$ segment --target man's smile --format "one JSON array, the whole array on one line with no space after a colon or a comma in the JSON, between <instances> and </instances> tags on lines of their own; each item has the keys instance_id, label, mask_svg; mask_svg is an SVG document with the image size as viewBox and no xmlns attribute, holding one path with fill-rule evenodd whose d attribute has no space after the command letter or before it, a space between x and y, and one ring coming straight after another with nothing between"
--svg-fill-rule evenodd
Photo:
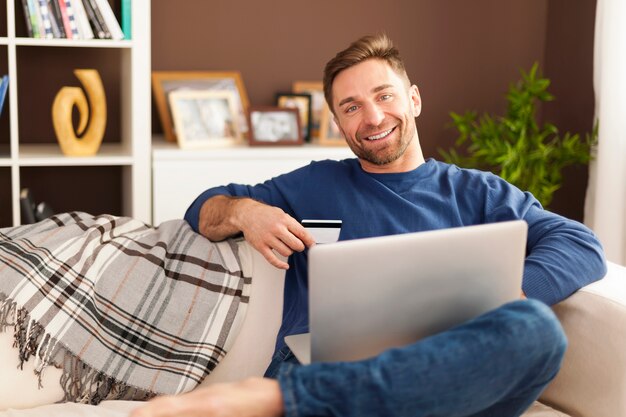
<instances>
[{"instance_id":1,"label":"man's smile","mask_svg":"<svg viewBox=\"0 0 626 417\"><path fill-rule=\"evenodd\" d=\"M391 128L372 135L359 135L357 136L361 137L366 140L371 141L377 141L388 137L392 133L396 130L397 126L395 126Z\"/></svg>"}]
</instances>

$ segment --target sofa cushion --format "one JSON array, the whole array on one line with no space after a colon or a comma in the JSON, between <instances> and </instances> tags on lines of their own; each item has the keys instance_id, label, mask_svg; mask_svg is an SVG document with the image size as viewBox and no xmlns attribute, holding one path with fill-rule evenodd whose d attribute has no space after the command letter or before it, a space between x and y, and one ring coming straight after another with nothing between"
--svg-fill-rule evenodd
<instances>
[{"instance_id":1,"label":"sofa cushion","mask_svg":"<svg viewBox=\"0 0 626 417\"><path fill-rule=\"evenodd\" d=\"M586 417L609 417L626 416L626 268L609 262L608 272L605 278L582 289L554 307L567 335L569 343L561 371L549 386L541 397L542 401L575 416Z\"/></svg>"},{"instance_id":2,"label":"sofa cushion","mask_svg":"<svg viewBox=\"0 0 626 417\"><path fill-rule=\"evenodd\" d=\"M521 417L570 417L570 416L554 409L546 405L536 401Z\"/></svg>"}]
</instances>

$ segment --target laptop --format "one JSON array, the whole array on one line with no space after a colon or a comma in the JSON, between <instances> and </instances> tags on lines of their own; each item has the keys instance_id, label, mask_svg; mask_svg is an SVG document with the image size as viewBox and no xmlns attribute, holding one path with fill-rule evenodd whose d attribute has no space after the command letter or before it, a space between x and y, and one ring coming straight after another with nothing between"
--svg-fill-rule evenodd
<instances>
[{"instance_id":1,"label":"laptop","mask_svg":"<svg viewBox=\"0 0 626 417\"><path fill-rule=\"evenodd\" d=\"M301 363L351 361L372 357L390 348L406 345L453 327L520 297L527 236L527 225L522 220L346 241L313 246L308 254L310 333L288 336L284 340Z\"/></svg>"}]
</instances>

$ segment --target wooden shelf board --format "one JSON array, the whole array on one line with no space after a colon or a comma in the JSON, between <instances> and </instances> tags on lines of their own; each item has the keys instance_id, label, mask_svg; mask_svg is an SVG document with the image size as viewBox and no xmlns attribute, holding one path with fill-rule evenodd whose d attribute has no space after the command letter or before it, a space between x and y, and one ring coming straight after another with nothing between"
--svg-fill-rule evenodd
<instances>
[{"instance_id":1,"label":"wooden shelf board","mask_svg":"<svg viewBox=\"0 0 626 417\"><path fill-rule=\"evenodd\" d=\"M24 144L20 145L18 161L20 166L118 166L133 165L133 159L129 151L126 151L121 144L103 144L95 156L83 157L71 157L63 155L58 144Z\"/></svg>"},{"instance_id":2,"label":"wooden shelf board","mask_svg":"<svg viewBox=\"0 0 626 417\"><path fill-rule=\"evenodd\" d=\"M69 47L102 48L132 48L132 41L128 40L114 41L116 40L103 40L99 39L87 40L49 39L27 38L19 38L19 37L14 40L16 46L33 46L56 47Z\"/></svg>"}]
</instances>

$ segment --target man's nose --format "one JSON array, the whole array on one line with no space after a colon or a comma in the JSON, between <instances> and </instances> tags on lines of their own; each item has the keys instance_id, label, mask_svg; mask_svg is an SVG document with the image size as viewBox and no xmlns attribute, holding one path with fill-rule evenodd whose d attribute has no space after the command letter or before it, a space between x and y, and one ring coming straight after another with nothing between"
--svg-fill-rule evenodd
<instances>
[{"instance_id":1,"label":"man's nose","mask_svg":"<svg viewBox=\"0 0 626 417\"><path fill-rule=\"evenodd\" d=\"M378 106L374 105L370 105L365 107L365 115L366 121L369 125L374 126L379 126L383 121L385 117L384 112Z\"/></svg>"}]
</instances>

